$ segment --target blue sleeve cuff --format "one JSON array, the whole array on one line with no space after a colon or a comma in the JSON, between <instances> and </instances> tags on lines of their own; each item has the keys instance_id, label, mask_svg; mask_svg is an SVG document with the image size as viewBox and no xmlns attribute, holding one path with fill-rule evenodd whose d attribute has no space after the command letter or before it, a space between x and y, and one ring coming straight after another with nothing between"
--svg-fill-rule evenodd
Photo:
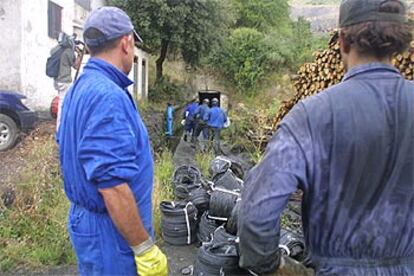
<instances>
[{"instance_id":1,"label":"blue sleeve cuff","mask_svg":"<svg viewBox=\"0 0 414 276\"><path fill-rule=\"evenodd\" d=\"M113 187L123 184L128 184L127 181L124 180L119 178L114 178L107 181L99 182L97 184L98 189L112 188Z\"/></svg>"}]
</instances>

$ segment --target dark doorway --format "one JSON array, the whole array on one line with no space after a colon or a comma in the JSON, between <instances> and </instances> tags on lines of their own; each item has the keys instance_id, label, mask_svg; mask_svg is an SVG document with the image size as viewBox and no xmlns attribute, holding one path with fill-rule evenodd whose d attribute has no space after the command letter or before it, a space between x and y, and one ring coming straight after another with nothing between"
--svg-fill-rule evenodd
<instances>
[{"instance_id":1,"label":"dark doorway","mask_svg":"<svg viewBox=\"0 0 414 276\"><path fill-rule=\"evenodd\" d=\"M209 99L210 103L210 107L212 99L217 98L219 101L219 106L221 106L221 92L214 90L203 90L205 91L200 91L198 92L199 96L199 100L201 104L204 99Z\"/></svg>"}]
</instances>

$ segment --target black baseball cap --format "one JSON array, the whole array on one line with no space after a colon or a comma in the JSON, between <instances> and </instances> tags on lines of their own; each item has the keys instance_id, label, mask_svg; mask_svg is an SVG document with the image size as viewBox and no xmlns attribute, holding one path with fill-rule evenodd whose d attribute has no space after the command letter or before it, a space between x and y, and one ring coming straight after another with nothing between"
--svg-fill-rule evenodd
<instances>
[{"instance_id":1,"label":"black baseball cap","mask_svg":"<svg viewBox=\"0 0 414 276\"><path fill-rule=\"evenodd\" d=\"M104 44L104 43L128 34L133 34L136 42L142 43L143 42L141 38L135 30L131 20L129 16L122 10L116 7L110 7L106 6L93 10L86 20L84 27L84 38L86 45L94 47ZM98 38L90 38L86 35L91 28L97 29L99 31L104 35Z\"/></svg>"},{"instance_id":2,"label":"black baseball cap","mask_svg":"<svg viewBox=\"0 0 414 276\"><path fill-rule=\"evenodd\" d=\"M408 18L406 13L407 7L405 1L401 0L342 0L340 8L339 23L339 27L346 27L361 23L367 22L378 21L387 22L408 23ZM385 2L396 2L400 4L404 7L403 13L389 13L380 11L380 8Z\"/></svg>"}]
</instances>

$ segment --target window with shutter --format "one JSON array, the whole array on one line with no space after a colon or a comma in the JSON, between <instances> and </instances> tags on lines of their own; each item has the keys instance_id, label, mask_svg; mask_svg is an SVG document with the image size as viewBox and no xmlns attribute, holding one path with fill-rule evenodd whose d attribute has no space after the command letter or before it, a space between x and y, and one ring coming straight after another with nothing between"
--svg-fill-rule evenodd
<instances>
[{"instance_id":1,"label":"window with shutter","mask_svg":"<svg viewBox=\"0 0 414 276\"><path fill-rule=\"evenodd\" d=\"M49 0L48 3L48 34L50 38L58 39L59 34L62 30L62 7L61 7L55 3Z\"/></svg>"}]
</instances>

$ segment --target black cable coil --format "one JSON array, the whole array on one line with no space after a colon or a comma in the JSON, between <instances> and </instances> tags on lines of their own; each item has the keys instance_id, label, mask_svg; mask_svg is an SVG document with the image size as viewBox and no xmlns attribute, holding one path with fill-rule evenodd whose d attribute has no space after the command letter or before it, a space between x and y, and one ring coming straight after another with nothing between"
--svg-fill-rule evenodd
<instances>
[{"instance_id":1,"label":"black cable coil","mask_svg":"<svg viewBox=\"0 0 414 276\"><path fill-rule=\"evenodd\" d=\"M304 261L306 257L305 248L304 238L291 231L289 231L285 229L281 229L280 232L279 247L284 255L286 255L300 262Z\"/></svg>"},{"instance_id":2,"label":"black cable coil","mask_svg":"<svg viewBox=\"0 0 414 276\"><path fill-rule=\"evenodd\" d=\"M228 220L226 224L226 228L227 232L233 235L237 235L238 220L239 216L240 208L241 204L241 200L238 199L229 219Z\"/></svg>"},{"instance_id":3,"label":"black cable coil","mask_svg":"<svg viewBox=\"0 0 414 276\"><path fill-rule=\"evenodd\" d=\"M236 202L240 195L239 191L233 191L225 189L219 188L215 188L211 195L210 201L210 205L209 214L210 218L223 221L227 221L230 217L235 206Z\"/></svg>"},{"instance_id":4,"label":"black cable coil","mask_svg":"<svg viewBox=\"0 0 414 276\"><path fill-rule=\"evenodd\" d=\"M214 231L221 225L214 220L208 218L208 211L201 216L197 234L198 240L200 242L210 242L212 239Z\"/></svg>"},{"instance_id":5,"label":"black cable coil","mask_svg":"<svg viewBox=\"0 0 414 276\"><path fill-rule=\"evenodd\" d=\"M190 194L201 187L200 184L178 184L175 186L174 193L177 199L182 200L190 200Z\"/></svg>"},{"instance_id":6,"label":"black cable coil","mask_svg":"<svg viewBox=\"0 0 414 276\"><path fill-rule=\"evenodd\" d=\"M212 243L216 244L219 243L235 243L237 236L234 235L227 232L225 228L222 226L220 226L214 231L213 236Z\"/></svg>"},{"instance_id":7,"label":"black cable coil","mask_svg":"<svg viewBox=\"0 0 414 276\"><path fill-rule=\"evenodd\" d=\"M174 183L186 183L188 184L195 183L199 182L201 177L201 173L199 169L193 166L189 165L185 166L182 166L177 168L174 173L173 180L174 178Z\"/></svg>"},{"instance_id":8,"label":"black cable coil","mask_svg":"<svg viewBox=\"0 0 414 276\"><path fill-rule=\"evenodd\" d=\"M177 168L174 174L173 180L174 186L174 192L176 197L181 200L188 200L189 194L194 190L201 186L201 172L196 167L192 166L182 166Z\"/></svg>"},{"instance_id":9,"label":"black cable coil","mask_svg":"<svg viewBox=\"0 0 414 276\"><path fill-rule=\"evenodd\" d=\"M189 192L189 196L188 199L197 207L199 215L200 214L201 214L208 210L209 207L210 197L209 193L202 187L198 187L198 188L193 190Z\"/></svg>"},{"instance_id":10,"label":"black cable coil","mask_svg":"<svg viewBox=\"0 0 414 276\"><path fill-rule=\"evenodd\" d=\"M201 246L198 251L193 275L198 276L211 276L226 275L232 276L247 275L251 275L248 271L240 268L238 264L239 258L235 245L231 243L206 243Z\"/></svg>"},{"instance_id":11,"label":"black cable coil","mask_svg":"<svg viewBox=\"0 0 414 276\"><path fill-rule=\"evenodd\" d=\"M216 176L218 174L224 173L230 169L234 172L237 177L243 179L244 177L244 171L241 165L237 162L228 157L224 156L217 156L211 163L209 168L209 172L212 177Z\"/></svg>"},{"instance_id":12,"label":"black cable coil","mask_svg":"<svg viewBox=\"0 0 414 276\"><path fill-rule=\"evenodd\" d=\"M188 245L194 243L197 239L196 235L197 233L197 210L195 206L190 202L171 202L163 201L160 205L161 215L162 213L161 222L161 227L163 239L168 243L172 245Z\"/></svg>"},{"instance_id":13,"label":"black cable coil","mask_svg":"<svg viewBox=\"0 0 414 276\"><path fill-rule=\"evenodd\" d=\"M216 175L212 180L214 183L215 187L220 187L231 190L236 190L236 189L240 190L242 189L244 184L242 180L237 177L236 176L231 170Z\"/></svg>"}]
</instances>

